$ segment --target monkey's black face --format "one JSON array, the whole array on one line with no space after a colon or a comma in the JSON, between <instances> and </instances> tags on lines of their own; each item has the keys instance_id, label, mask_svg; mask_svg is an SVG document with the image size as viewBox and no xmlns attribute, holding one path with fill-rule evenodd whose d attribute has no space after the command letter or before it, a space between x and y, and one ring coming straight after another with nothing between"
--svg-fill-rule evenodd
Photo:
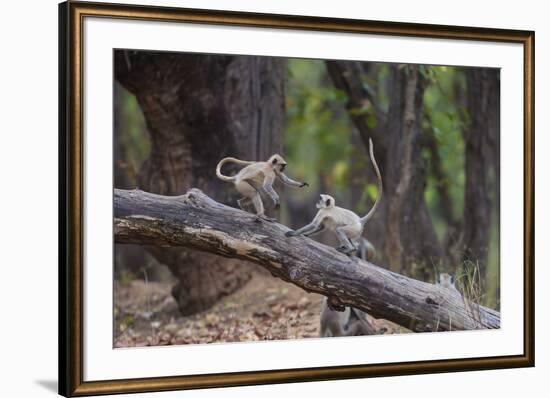
<instances>
[{"instance_id":1,"label":"monkey's black face","mask_svg":"<svg viewBox=\"0 0 550 398\"><path fill-rule=\"evenodd\" d=\"M334 199L331 196L322 194L321 196L320 194L319 200L316 205L318 209L334 207L335 203Z\"/></svg>"},{"instance_id":2,"label":"monkey's black face","mask_svg":"<svg viewBox=\"0 0 550 398\"><path fill-rule=\"evenodd\" d=\"M287 164L283 158L279 155L275 154L269 160L269 162L273 170L277 173L282 173L285 169Z\"/></svg>"}]
</instances>

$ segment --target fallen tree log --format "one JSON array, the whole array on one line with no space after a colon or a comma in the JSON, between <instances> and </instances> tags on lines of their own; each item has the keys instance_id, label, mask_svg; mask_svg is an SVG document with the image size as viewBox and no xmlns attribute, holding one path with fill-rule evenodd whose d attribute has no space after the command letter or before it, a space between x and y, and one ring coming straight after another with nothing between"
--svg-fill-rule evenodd
<instances>
[{"instance_id":1,"label":"fallen tree log","mask_svg":"<svg viewBox=\"0 0 550 398\"><path fill-rule=\"evenodd\" d=\"M163 196L136 190L114 190L114 233L116 242L158 246L182 246L217 254L226 257L243 259L263 266L275 276L309 291L327 296L332 306L336 308L351 306L362 310L375 317L389 320L416 332L500 328L500 314L496 311L467 301L456 291L406 277L352 257L345 256L334 249L306 237L288 238L284 235L288 228L275 222L257 221L254 215L216 202L196 188L181 196Z\"/></svg>"}]
</instances>

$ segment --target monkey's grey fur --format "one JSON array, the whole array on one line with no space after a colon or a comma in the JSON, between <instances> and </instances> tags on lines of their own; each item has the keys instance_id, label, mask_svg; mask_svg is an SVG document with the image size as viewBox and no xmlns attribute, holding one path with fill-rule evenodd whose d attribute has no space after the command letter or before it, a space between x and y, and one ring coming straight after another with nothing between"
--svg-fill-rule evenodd
<instances>
[{"instance_id":1,"label":"monkey's grey fur","mask_svg":"<svg viewBox=\"0 0 550 398\"><path fill-rule=\"evenodd\" d=\"M323 297L321 305L320 326L320 337L356 336L378 334L378 331L373 327L369 321L366 313L360 310L350 307L346 307L344 311L337 311L333 310L329 307L327 297ZM375 247L366 239L361 237L359 244L359 249L358 253L360 258L366 261L372 261L376 255Z\"/></svg>"},{"instance_id":2,"label":"monkey's grey fur","mask_svg":"<svg viewBox=\"0 0 550 398\"><path fill-rule=\"evenodd\" d=\"M378 196L373 206L365 216L361 217L349 210L339 207L335 205L335 200L331 195L321 194L316 206L319 210L311 223L295 231L289 231L285 234L288 237L300 235L309 236L319 232L326 228L334 232L339 240L340 244L337 250L349 255L357 251L359 242L365 226L368 221L374 214L380 202L383 188L381 175L374 156L372 140L369 140L369 152L371 161L378 179Z\"/></svg>"},{"instance_id":3,"label":"monkey's grey fur","mask_svg":"<svg viewBox=\"0 0 550 398\"><path fill-rule=\"evenodd\" d=\"M222 159L218 164L216 170L216 174L219 179L228 182L232 182L237 190L244 197L237 201L242 210L246 210L247 205L252 202L258 217L270 221L275 220L264 215L264 208L260 193L261 191L271 198L276 208L280 205L279 197L273 188L274 181L278 179L286 185L294 187L304 187L309 185L305 182L298 182L291 179L284 174L284 170L287 164L279 154L275 154L270 157L268 161L262 162L245 161L230 157ZM233 176L226 176L221 173L222 166L227 162L231 162L246 166Z\"/></svg>"}]
</instances>

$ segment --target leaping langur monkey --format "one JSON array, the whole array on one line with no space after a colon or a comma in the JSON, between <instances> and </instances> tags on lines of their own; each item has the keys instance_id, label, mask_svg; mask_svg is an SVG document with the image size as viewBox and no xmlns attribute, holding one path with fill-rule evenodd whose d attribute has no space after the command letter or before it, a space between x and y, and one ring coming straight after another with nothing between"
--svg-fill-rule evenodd
<instances>
[{"instance_id":1,"label":"leaping langur monkey","mask_svg":"<svg viewBox=\"0 0 550 398\"><path fill-rule=\"evenodd\" d=\"M232 182L237 190L244 197L238 200L239 207L246 211L246 204L252 202L258 217L270 221L276 220L268 217L264 214L264 208L260 193L262 191L270 197L274 203L275 208L280 207L280 200L278 195L273 188L274 183L276 178L286 185L294 187L304 187L309 185L305 182L297 182L288 177L284 174L284 170L287 164L283 158L277 154L273 154L268 161L263 162L245 161L230 157L226 157L219 162L216 169L216 173L217 177L226 182ZM228 162L246 166L233 176L226 176L221 173L222 166Z\"/></svg>"},{"instance_id":2,"label":"leaping langur monkey","mask_svg":"<svg viewBox=\"0 0 550 398\"><path fill-rule=\"evenodd\" d=\"M341 245L336 249L341 252L349 255L356 251L365 225L374 214L379 204L382 194L382 180L380 172L374 156L372 140L369 138L369 153L378 181L378 196L373 206L370 210L364 217L360 217L352 211L336 206L334 198L329 195L321 194L318 202L316 206L319 210L311 223L295 231L287 231L286 237L300 235L308 236L321 231L326 228L336 233Z\"/></svg>"}]
</instances>

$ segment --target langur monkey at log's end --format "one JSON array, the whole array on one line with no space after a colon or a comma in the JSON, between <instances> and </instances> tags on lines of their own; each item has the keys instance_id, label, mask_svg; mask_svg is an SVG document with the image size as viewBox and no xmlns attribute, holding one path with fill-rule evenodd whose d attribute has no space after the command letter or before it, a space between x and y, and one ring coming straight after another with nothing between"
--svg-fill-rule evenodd
<instances>
[{"instance_id":1,"label":"langur monkey at log's end","mask_svg":"<svg viewBox=\"0 0 550 398\"><path fill-rule=\"evenodd\" d=\"M319 210L311 223L295 231L287 231L286 237L301 235L308 236L319 232L326 228L332 231L337 235L340 245L337 250L343 253L350 255L358 249L358 244L364 229L365 225L374 214L379 204L382 194L382 180L380 172L374 156L372 140L369 139L369 153L378 181L378 196L373 206L370 210L364 217L360 217L352 211L336 206L334 198L329 195L321 194L318 202L316 206Z\"/></svg>"},{"instance_id":2,"label":"langur monkey at log's end","mask_svg":"<svg viewBox=\"0 0 550 398\"><path fill-rule=\"evenodd\" d=\"M447 289L451 289L457 291L459 291L458 290L455 284L455 280L453 276L453 275L446 273L440 273L437 280L436 285Z\"/></svg>"},{"instance_id":3,"label":"langur monkey at log's end","mask_svg":"<svg viewBox=\"0 0 550 398\"><path fill-rule=\"evenodd\" d=\"M267 217L264 213L264 208L260 193L262 191L270 197L274 203L275 208L280 207L280 200L278 195L273 188L274 183L276 178L286 185L294 187L304 187L310 185L305 182L298 182L291 179L284 174L284 170L287 164L283 158L278 154L274 154L266 162L245 161L230 157L226 157L219 162L216 169L216 174L219 179L228 182L232 182L237 190L243 197L238 200L239 207L246 211L246 206L251 202L255 209L258 219L264 219L268 221L275 221L275 219ZM221 173L222 166L228 162L246 166L233 176L226 176Z\"/></svg>"}]
</instances>

